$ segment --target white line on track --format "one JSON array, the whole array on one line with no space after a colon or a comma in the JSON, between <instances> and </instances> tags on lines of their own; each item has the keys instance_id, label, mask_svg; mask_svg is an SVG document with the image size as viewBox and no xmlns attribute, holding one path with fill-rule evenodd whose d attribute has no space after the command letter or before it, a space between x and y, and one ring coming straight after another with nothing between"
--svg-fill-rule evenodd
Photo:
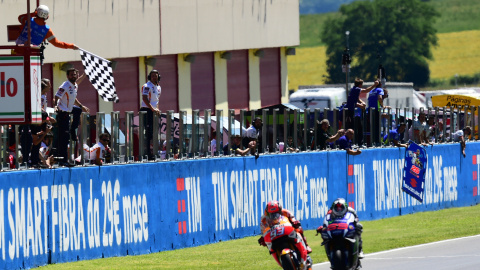
<instances>
[{"instance_id":1,"label":"white line on track","mask_svg":"<svg viewBox=\"0 0 480 270\"><path fill-rule=\"evenodd\" d=\"M480 235L475 235L473 236L462 237L458 238L450 239L439 241L428 243L412 246L398 248L384 251L377 252L375 253L365 254L365 257L369 257L381 254L393 252L408 249L438 244L448 242L464 239L473 238L480 238ZM327 261L322 263L314 264L314 266L318 266L326 264L330 264L331 263ZM407 258L417 259L426 258L424 257L409 257ZM374 258L369 258L372 259L378 260L382 260L384 259ZM438 256L441 257L449 257L447 256ZM403 257L406 258L408 257Z\"/></svg>"}]
</instances>

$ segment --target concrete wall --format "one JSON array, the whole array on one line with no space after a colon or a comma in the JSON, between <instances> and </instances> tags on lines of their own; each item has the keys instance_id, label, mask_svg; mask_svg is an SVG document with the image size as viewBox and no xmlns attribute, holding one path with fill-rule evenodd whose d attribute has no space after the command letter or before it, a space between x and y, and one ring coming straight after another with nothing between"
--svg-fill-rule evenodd
<instances>
[{"instance_id":1,"label":"concrete wall","mask_svg":"<svg viewBox=\"0 0 480 270\"><path fill-rule=\"evenodd\" d=\"M298 0L252 0L238 1L230 0L226 1L220 0L161 0L161 26L162 45L161 54L167 54L187 52L215 51L267 47L295 46L299 44L299 15L298 11L299 5Z\"/></svg>"},{"instance_id":2,"label":"concrete wall","mask_svg":"<svg viewBox=\"0 0 480 270\"><path fill-rule=\"evenodd\" d=\"M80 1L67 0L63 1L45 0L39 2L50 7L50 17L47 22L59 40L75 44L84 49L106 58L128 57L148 55L171 54L228 50L267 47L294 46L299 44L299 0L247 0L243 1L227 0L201 0L114 1L110 0ZM0 16L2 23L0 30L0 45L14 44L7 42L6 25L18 24L17 16L26 12L26 2L18 0L2 0L0 4ZM80 60L78 53L68 50L60 50L51 45L46 50L46 63ZM35 9L36 1L31 0L31 11Z\"/></svg>"}]
</instances>

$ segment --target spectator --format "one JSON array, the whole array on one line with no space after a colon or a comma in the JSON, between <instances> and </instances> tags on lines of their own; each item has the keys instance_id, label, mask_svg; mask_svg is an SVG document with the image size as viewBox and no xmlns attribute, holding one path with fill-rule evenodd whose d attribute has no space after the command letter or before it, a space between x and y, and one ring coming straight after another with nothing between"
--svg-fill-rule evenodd
<instances>
[{"instance_id":1,"label":"spectator","mask_svg":"<svg viewBox=\"0 0 480 270\"><path fill-rule=\"evenodd\" d=\"M380 132L379 118L381 109L384 108L383 100L388 97L388 92L381 88L383 84L378 83L377 87L370 91L368 97L368 105L367 112L369 115L373 107L373 115L369 116L367 120L370 129L370 121L373 121L373 130L370 130L371 134L371 145L373 145L380 142L379 134Z\"/></svg>"},{"instance_id":2,"label":"spectator","mask_svg":"<svg viewBox=\"0 0 480 270\"><path fill-rule=\"evenodd\" d=\"M53 140L53 133L50 132L45 135L40 147L40 155L39 155L42 166L42 167L51 168L54 163L54 159L53 155L51 155L52 144Z\"/></svg>"},{"instance_id":3,"label":"spectator","mask_svg":"<svg viewBox=\"0 0 480 270\"><path fill-rule=\"evenodd\" d=\"M45 78L44 77L41 81L41 107L42 112L46 112L48 105L47 98L47 94L51 89L51 83L49 79ZM48 121L53 125L56 124L56 120L53 118L48 117Z\"/></svg>"},{"instance_id":4,"label":"spectator","mask_svg":"<svg viewBox=\"0 0 480 270\"><path fill-rule=\"evenodd\" d=\"M79 48L75 44L67 43L58 40L53 33L50 27L46 23L46 21L49 17L49 8L45 5L39 5L34 13L30 13L31 19L31 44L36 46L40 45L43 41L47 41L56 47L66 49L73 49L78 50ZM18 17L19 22L22 24L22 30L19 37L17 38L16 43L18 45L22 45L26 44L28 40L27 23L28 18L28 14L23 14Z\"/></svg>"},{"instance_id":5,"label":"spectator","mask_svg":"<svg viewBox=\"0 0 480 270\"><path fill-rule=\"evenodd\" d=\"M352 140L354 136L354 130L352 129L347 129L347 130L344 135L337 140L337 142L336 142L339 148L342 149L346 150L347 154L352 155L357 155L361 154L361 150L360 149L354 150L352 148Z\"/></svg>"},{"instance_id":6,"label":"spectator","mask_svg":"<svg viewBox=\"0 0 480 270\"><path fill-rule=\"evenodd\" d=\"M356 138L359 145L363 143L363 136L358 136L363 134L363 130L362 123L360 115L355 115L355 108L359 108L365 111L366 104L359 98L360 94L369 92L376 87L380 82L376 80L373 85L365 89L363 87L362 89L364 81L360 78L356 78L354 83L354 87L351 88L348 94L347 102L346 107L348 110L345 121L346 121L346 128L351 129L357 130ZM358 124L355 128L354 124L354 118L356 118L355 122Z\"/></svg>"},{"instance_id":7,"label":"spectator","mask_svg":"<svg viewBox=\"0 0 480 270\"><path fill-rule=\"evenodd\" d=\"M99 135L99 141L95 145L90 148L86 144L82 147L84 147L84 160L97 165L102 165L103 163L103 159L105 159L108 152L109 154L110 150L110 149L108 145L110 141L110 137L108 133L103 133ZM79 161L78 157L76 161Z\"/></svg>"},{"instance_id":8,"label":"spectator","mask_svg":"<svg viewBox=\"0 0 480 270\"><path fill-rule=\"evenodd\" d=\"M241 136L237 134L238 135L235 135L231 136L232 145L226 144L223 149L224 153L224 155L228 155L232 154L244 156L250 152L251 150L250 148L244 149L242 151L241 146L242 140Z\"/></svg>"},{"instance_id":9,"label":"spectator","mask_svg":"<svg viewBox=\"0 0 480 270\"><path fill-rule=\"evenodd\" d=\"M437 142L435 137L436 131L436 127L435 122L434 115L430 115L428 118L427 123L426 137L427 141L432 142L430 143Z\"/></svg>"},{"instance_id":10,"label":"spectator","mask_svg":"<svg viewBox=\"0 0 480 270\"><path fill-rule=\"evenodd\" d=\"M400 142L400 138L401 136L404 132L406 128L406 124L402 122L396 127L398 128L390 130L389 134L386 134L383 139L385 145L393 144L395 146L399 147L403 147L407 148L409 146L406 144L401 144ZM390 138L389 136L390 134Z\"/></svg>"},{"instance_id":11,"label":"spectator","mask_svg":"<svg viewBox=\"0 0 480 270\"><path fill-rule=\"evenodd\" d=\"M50 132L52 128L51 124L47 121L48 115L46 112L42 112L42 123L40 124L31 125L30 130L31 128L33 142L32 143L30 156L28 159L28 165L36 168L40 167L40 152L41 144L45 136Z\"/></svg>"},{"instance_id":12,"label":"spectator","mask_svg":"<svg viewBox=\"0 0 480 270\"><path fill-rule=\"evenodd\" d=\"M332 135L329 134L328 130L330 126L329 124L329 120L327 119L323 119L323 120L319 122L320 128L317 132L319 133L317 136L319 142L318 142L317 146L319 146L321 150L325 150L327 145L327 143L332 143L339 139L345 133L343 129L338 130L336 134L332 136Z\"/></svg>"},{"instance_id":13,"label":"spectator","mask_svg":"<svg viewBox=\"0 0 480 270\"><path fill-rule=\"evenodd\" d=\"M418 144L424 145L428 145L428 141L427 136L428 127L426 121L426 117L425 112L421 111L418 116L416 120L413 122L412 130L413 128L413 141Z\"/></svg>"},{"instance_id":14,"label":"spectator","mask_svg":"<svg viewBox=\"0 0 480 270\"><path fill-rule=\"evenodd\" d=\"M262 125L263 125L262 119L260 117L256 117L252 123L252 125L247 129L245 133L245 137L243 141L244 147L248 148L248 145L252 139L254 139L258 142L261 138L260 139Z\"/></svg>"},{"instance_id":15,"label":"spectator","mask_svg":"<svg viewBox=\"0 0 480 270\"><path fill-rule=\"evenodd\" d=\"M160 112L158 108L159 98L161 94L161 87L159 84L161 77L157 70L151 70L148 76L148 82L142 86L142 101L140 111L146 111L146 135L145 150L150 160L155 159L150 149L153 136L153 113L160 115Z\"/></svg>"},{"instance_id":16,"label":"spectator","mask_svg":"<svg viewBox=\"0 0 480 270\"><path fill-rule=\"evenodd\" d=\"M217 150L217 143L216 139L217 133L214 129L214 131L212 131L211 136L210 145L211 155L214 156L216 154Z\"/></svg>"},{"instance_id":17,"label":"spectator","mask_svg":"<svg viewBox=\"0 0 480 270\"><path fill-rule=\"evenodd\" d=\"M70 114L72 111L74 103L81 108L88 111L88 109L80 103L76 97L78 89L77 81L78 77L78 72L75 68L71 68L66 71L67 79L59 88L55 96L55 111L57 112L58 134L58 141L57 148L59 157L63 158L59 163L60 165L65 166L71 166L73 165L68 163L68 149L70 125Z\"/></svg>"},{"instance_id":18,"label":"spectator","mask_svg":"<svg viewBox=\"0 0 480 270\"><path fill-rule=\"evenodd\" d=\"M465 136L470 136L471 134L471 128L470 126L466 126L461 130L459 130L453 133L452 136L454 142L460 142L462 153L465 158L466 156L465 150L466 146L465 141Z\"/></svg>"},{"instance_id":19,"label":"spectator","mask_svg":"<svg viewBox=\"0 0 480 270\"><path fill-rule=\"evenodd\" d=\"M288 136L287 141L286 148L287 146L286 151L289 152L299 152L300 150L294 146L293 142L293 138L292 136Z\"/></svg>"},{"instance_id":20,"label":"spectator","mask_svg":"<svg viewBox=\"0 0 480 270\"><path fill-rule=\"evenodd\" d=\"M70 128L70 137L72 141L77 141L77 135L76 131L79 126L82 111L87 112L90 110L86 107L81 108L78 106L74 104L72 110L72 122ZM79 85L86 78L85 73L84 73L77 79L76 84Z\"/></svg>"}]
</instances>

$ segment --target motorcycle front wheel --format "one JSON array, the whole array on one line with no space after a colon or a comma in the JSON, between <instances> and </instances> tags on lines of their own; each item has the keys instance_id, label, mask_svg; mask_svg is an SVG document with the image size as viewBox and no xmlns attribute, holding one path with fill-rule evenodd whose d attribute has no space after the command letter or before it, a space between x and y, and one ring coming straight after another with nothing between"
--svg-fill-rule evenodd
<instances>
[{"instance_id":1,"label":"motorcycle front wheel","mask_svg":"<svg viewBox=\"0 0 480 270\"><path fill-rule=\"evenodd\" d=\"M346 266L343 259L342 252L341 250L337 250L333 253L332 262L333 266L332 269L335 270L342 270L346 269Z\"/></svg>"},{"instance_id":2,"label":"motorcycle front wheel","mask_svg":"<svg viewBox=\"0 0 480 270\"><path fill-rule=\"evenodd\" d=\"M295 270L294 263L290 254L284 254L286 255L282 255L281 258L282 268L285 270Z\"/></svg>"}]
</instances>

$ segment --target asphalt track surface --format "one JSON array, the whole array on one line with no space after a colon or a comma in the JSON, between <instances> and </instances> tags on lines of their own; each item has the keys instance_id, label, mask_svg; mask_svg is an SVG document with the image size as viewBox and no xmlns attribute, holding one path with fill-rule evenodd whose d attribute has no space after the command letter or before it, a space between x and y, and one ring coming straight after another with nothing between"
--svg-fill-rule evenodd
<instances>
[{"instance_id":1,"label":"asphalt track surface","mask_svg":"<svg viewBox=\"0 0 480 270\"><path fill-rule=\"evenodd\" d=\"M435 270L480 269L480 234L473 236L447 240L414 246L367 254L362 261L362 270L378 270L382 269L397 270L425 270L423 269ZM330 269L330 263L322 263L313 265L313 270L323 270Z\"/></svg>"}]
</instances>

